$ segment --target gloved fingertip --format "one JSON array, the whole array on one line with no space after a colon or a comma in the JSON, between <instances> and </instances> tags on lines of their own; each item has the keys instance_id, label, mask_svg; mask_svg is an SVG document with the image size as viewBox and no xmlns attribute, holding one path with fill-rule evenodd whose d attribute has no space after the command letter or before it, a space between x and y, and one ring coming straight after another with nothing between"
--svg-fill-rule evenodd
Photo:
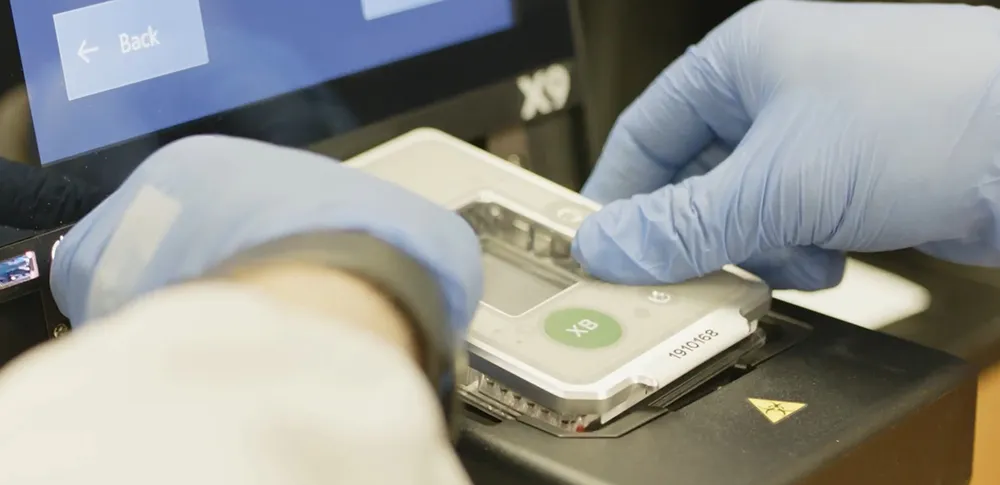
<instances>
[{"instance_id":1,"label":"gloved fingertip","mask_svg":"<svg viewBox=\"0 0 1000 485\"><path fill-rule=\"evenodd\" d=\"M646 285L660 283L657 279L619 245L613 235L608 232L604 226L606 222L606 214L598 213L587 218L578 230L572 245L572 255L586 273L600 280L620 284Z\"/></svg>"}]
</instances>

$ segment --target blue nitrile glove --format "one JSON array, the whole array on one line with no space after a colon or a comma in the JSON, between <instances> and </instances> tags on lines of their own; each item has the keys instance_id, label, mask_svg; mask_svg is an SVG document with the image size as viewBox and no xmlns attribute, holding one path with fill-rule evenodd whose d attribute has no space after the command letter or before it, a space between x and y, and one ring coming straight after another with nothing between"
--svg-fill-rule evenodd
<instances>
[{"instance_id":1,"label":"blue nitrile glove","mask_svg":"<svg viewBox=\"0 0 1000 485\"><path fill-rule=\"evenodd\" d=\"M993 8L959 5L838 3L772 0L754 3L730 18L668 67L619 119L583 194L602 203L613 202L585 221L577 234L573 253L590 273L607 280L640 284L680 281L738 263L778 288L819 289L836 285L842 277L846 251L877 251L913 247L954 262L994 266L1000 264L1000 109L1000 12Z\"/></svg>"},{"instance_id":2,"label":"blue nitrile glove","mask_svg":"<svg viewBox=\"0 0 1000 485\"><path fill-rule=\"evenodd\" d=\"M72 229L59 246L52 269L51 284L57 304L76 326L115 311L136 297L168 285L201 276L240 251L287 236L306 233L345 230L365 232L395 246L428 268L441 284L454 328L461 333L469 323L481 295L481 268L479 243L473 231L458 215L404 189L353 168L342 166L320 155L249 140L204 136L174 142L148 158L117 191Z\"/></svg>"}]
</instances>

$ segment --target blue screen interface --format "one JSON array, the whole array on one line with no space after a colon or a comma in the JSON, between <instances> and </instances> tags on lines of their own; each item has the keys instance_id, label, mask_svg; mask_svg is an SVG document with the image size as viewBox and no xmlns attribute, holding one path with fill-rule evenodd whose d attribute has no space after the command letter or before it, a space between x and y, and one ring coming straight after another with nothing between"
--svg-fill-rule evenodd
<instances>
[{"instance_id":1,"label":"blue screen interface","mask_svg":"<svg viewBox=\"0 0 1000 485\"><path fill-rule=\"evenodd\" d=\"M511 0L109 0L10 0L31 109L40 159L47 164L143 135L511 28L515 22Z\"/></svg>"}]
</instances>

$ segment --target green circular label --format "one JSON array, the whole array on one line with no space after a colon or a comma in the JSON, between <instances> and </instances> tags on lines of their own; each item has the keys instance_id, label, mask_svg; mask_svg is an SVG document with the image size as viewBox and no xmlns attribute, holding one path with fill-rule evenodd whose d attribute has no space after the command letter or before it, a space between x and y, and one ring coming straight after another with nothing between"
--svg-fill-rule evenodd
<instances>
[{"instance_id":1,"label":"green circular label","mask_svg":"<svg viewBox=\"0 0 1000 485\"><path fill-rule=\"evenodd\" d=\"M595 349L609 346L617 342L623 334L622 326L613 318L605 314L593 310L583 309L564 309L552 313L545 319L544 326L548 336L561 343L574 347L586 349Z\"/></svg>"}]
</instances>

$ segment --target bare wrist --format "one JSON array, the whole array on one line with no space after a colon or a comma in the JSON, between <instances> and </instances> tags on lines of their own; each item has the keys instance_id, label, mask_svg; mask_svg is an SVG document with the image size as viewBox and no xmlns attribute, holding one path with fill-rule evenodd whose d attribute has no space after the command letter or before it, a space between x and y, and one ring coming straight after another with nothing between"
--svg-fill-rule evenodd
<instances>
[{"instance_id":1,"label":"bare wrist","mask_svg":"<svg viewBox=\"0 0 1000 485\"><path fill-rule=\"evenodd\" d=\"M458 406L456 384L461 349L449 321L448 306L436 276L416 259L392 245L365 233L332 231L296 234L251 247L223 262L205 277L212 278L236 278L263 288L285 300L367 328L403 349L412 356L438 394L445 419L453 436L457 436Z\"/></svg>"},{"instance_id":2,"label":"bare wrist","mask_svg":"<svg viewBox=\"0 0 1000 485\"><path fill-rule=\"evenodd\" d=\"M393 302L372 285L364 280L342 271L303 263L275 263L236 269L223 278L229 281L251 286L274 299L302 310L317 314L341 325L350 325L370 333L387 343L401 349L418 364L422 354L412 328L406 317Z\"/></svg>"}]
</instances>

